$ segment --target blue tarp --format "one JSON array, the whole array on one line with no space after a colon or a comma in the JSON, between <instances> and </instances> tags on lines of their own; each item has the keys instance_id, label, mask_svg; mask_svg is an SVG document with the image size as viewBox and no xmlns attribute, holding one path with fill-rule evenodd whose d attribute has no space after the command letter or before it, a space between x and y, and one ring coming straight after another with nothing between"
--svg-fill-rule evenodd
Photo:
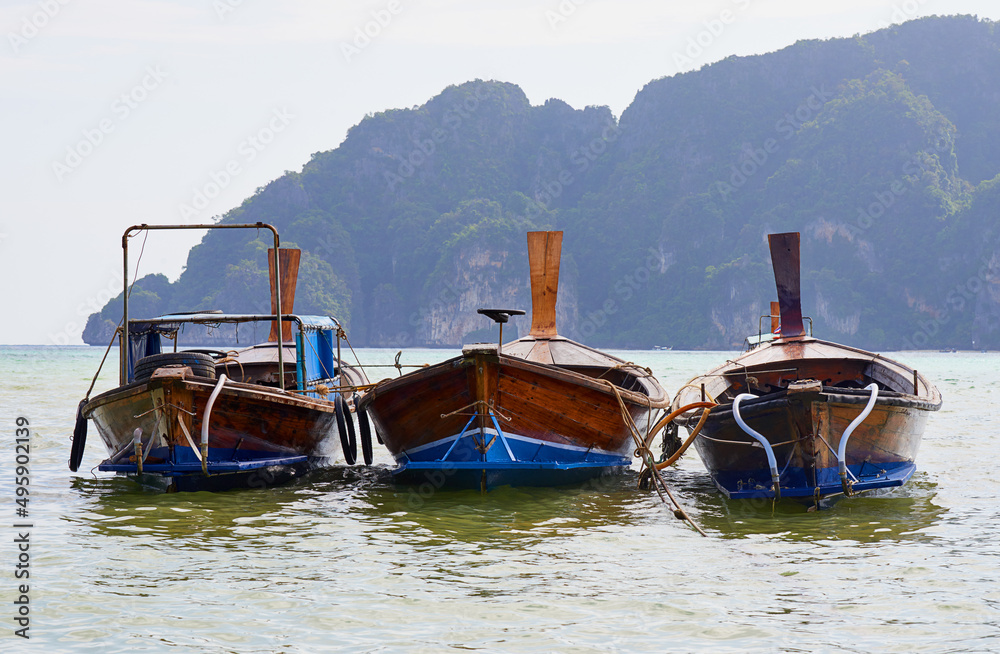
<instances>
[{"instance_id":1,"label":"blue tarp","mask_svg":"<svg viewBox=\"0 0 1000 654\"><path fill-rule=\"evenodd\" d=\"M334 378L336 374L335 345L334 341L339 324L329 316L294 316L293 321L299 328L296 338L298 385L303 390L307 384L322 380ZM129 358L128 381L134 380L134 362L144 357L161 353L161 335L175 333L185 324L212 324L266 321L272 316L211 313L203 313L166 315L149 321L130 321L129 332Z\"/></svg>"}]
</instances>

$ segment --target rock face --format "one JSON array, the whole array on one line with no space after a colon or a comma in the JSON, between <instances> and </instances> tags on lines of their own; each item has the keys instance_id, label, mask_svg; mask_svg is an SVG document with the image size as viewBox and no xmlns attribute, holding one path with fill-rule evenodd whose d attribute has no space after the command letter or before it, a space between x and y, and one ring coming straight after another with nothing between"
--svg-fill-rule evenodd
<instances>
[{"instance_id":1,"label":"rock face","mask_svg":"<svg viewBox=\"0 0 1000 654\"><path fill-rule=\"evenodd\" d=\"M984 257L983 264L973 277L967 282L967 290L971 292L976 289L975 315L972 326L972 343L973 347L983 348L997 342L1000 332L1000 247L994 247Z\"/></svg>"},{"instance_id":2,"label":"rock face","mask_svg":"<svg viewBox=\"0 0 1000 654\"><path fill-rule=\"evenodd\" d=\"M95 313L90 315L83 332L82 337L85 343L92 345L97 345L109 343L116 333L117 324L108 319L103 318L100 313Z\"/></svg>"},{"instance_id":3,"label":"rock face","mask_svg":"<svg viewBox=\"0 0 1000 654\"><path fill-rule=\"evenodd\" d=\"M430 301L416 329L416 340L435 345L451 345L465 342L465 335L491 327L492 321L476 313L478 308L522 308L530 305L530 293L527 289L527 276L505 272L505 264L510 258L510 251L485 244L474 244L459 251L444 279L429 288ZM523 318L514 318L512 322L520 333L526 326Z\"/></svg>"},{"instance_id":4,"label":"rock face","mask_svg":"<svg viewBox=\"0 0 1000 654\"><path fill-rule=\"evenodd\" d=\"M476 243L460 250L444 278L432 285L428 294L430 300L427 305L411 315L409 321L414 326L411 342L436 346L451 346L468 343L473 339L484 340L487 332L495 339L498 332L494 322L476 312L481 308L519 309L527 313L523 316L514 316L505 327L505 342L527 334L531 324L531 297L526 255L523 251L512 253L511 249L488 244ZM561 277L557 310L557 324L568 326L561 334L565 336L575 335L577 300L573 282Z\"/></svg>"},{"instance_id":5,"label":"rock face","mask_svg":"<svg viewBox=\"0 0 1000 654\"><path fill-rule=\"evenodd\" d=\"M599 347L731 348L754 332L775 293L766 244L767 232L801 231L803 310L815 319L815 335L870 349L965 347L1000 348L997 255L1000 250L1000 112L1000 32L992 22L962 16L926 18L854 38L803 42L769 55L729 58L697 71L651 81L617 121L606 106L575 109L554 98L534 107L514 84L479 80L447 88L419 107L381 112L364 118L335 150L316 153L302 169L275 180L222 218L227 223L262 220L279 226L284 244L300 247L307 265L296 309L303 313L332 313L342 318L356 346L452 346L496 337L476 309L486 306L529 309L524 233L538 228L564 231L559 318L560 334ZM193 309L254 310L267 244L255 234L210 233L190 254L186 270L175 284L151 278L136 283L134 315ZM86 342L105 343L120 300L112 300L86 328ZM522 335L531 323L522 317L512 323Z\"/></svg>"}]
</instances>

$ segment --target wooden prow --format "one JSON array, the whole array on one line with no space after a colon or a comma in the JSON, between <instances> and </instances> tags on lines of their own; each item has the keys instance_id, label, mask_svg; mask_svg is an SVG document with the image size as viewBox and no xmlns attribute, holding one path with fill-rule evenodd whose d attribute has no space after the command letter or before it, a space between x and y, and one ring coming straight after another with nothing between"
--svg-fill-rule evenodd
<instances>
[{"instance_id":1,"label":"wooden prow","mask_svg":"<svg viewBox=\"0 0 1000 654\"><path fill-rule=\"evenodd\" d=\"M527 236L532 304L532 322L530 332L532 337L545 339L557 336L556 317L556 306L563 231L549 231L547 232L528 232Z\"/></svg>"},{"instance_id":2,"label":"wooden prow","mask_svg":"<svg viewBox=\"0 0 1000 654\"><path fill-rule=\"evenodd\" d=\"M280 288L282 303L282 313L287 315L293 313L295 292L301 251L297 249L281 248L280 257ZM275 278L274 249L270 248L268 252L268 263L271 294L271 313L276 312L276 299L274 295ZM282 342L292 341L291 323L283 320L282 331ZM272 320L271 331L267 341L271 342L278 342L278 325Z\"/></svg>"},{"instance_id":3,"label":"wooden prow","mask_svg":"<svg viewBox=\"0 0 1000 654\"><path fill-rule=\"evenodd\" d=\"M777 291L780 316L781 338L789 338L805 335L801 309L800 282L800 233L769 234L768 238Z\"/></svg>"}]
</instances>

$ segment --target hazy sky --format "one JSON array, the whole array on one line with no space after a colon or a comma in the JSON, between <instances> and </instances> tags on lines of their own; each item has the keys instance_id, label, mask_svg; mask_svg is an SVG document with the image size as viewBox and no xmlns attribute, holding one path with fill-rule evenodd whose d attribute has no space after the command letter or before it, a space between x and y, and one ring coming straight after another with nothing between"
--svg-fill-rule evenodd
<instances>
[{"instance_id":1,"label":"hazy sky","mask_svg":"<svg viewBox=\"0 0 1000 654\"><path fill-rule=\"evenodd\" d=\"M0 114L3 118L0 157L0 344L78 344L87 316L121 290L121 235L127 226L141 222L166 224L210 222L289 169L299 171L313 153L335 148L367 113L422 104L447 86L482 77L519 84L534 105L556 96L576 107L607 104L618 116L647 82L730 56L770 52L800 40L850 36L925 15L965 13L1000 20L1000 4L993 0L847 0L826 3L797 0L716 0L697 3L668 0L505 0L385 0L357 2L326 0L38 0L27 2L0 1ZM162 272L175 280L202 231L150 235L138 274Z\"/></svg>"}]
</instances>

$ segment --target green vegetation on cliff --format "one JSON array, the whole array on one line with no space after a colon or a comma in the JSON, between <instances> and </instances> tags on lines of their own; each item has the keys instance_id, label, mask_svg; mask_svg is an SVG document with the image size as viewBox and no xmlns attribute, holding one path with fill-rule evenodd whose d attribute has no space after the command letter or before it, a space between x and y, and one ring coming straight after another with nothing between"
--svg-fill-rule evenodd
<instances>
[{"instance_id":1,"label":"green vegetation on cliff","mask_svg":"<svg viewBox=\"0 0 1000 654\"><path fill-rule=\"evenodd\" d=\"M482 305L529 309L524 231L553 227L565 231L559 317L561 333L598 346L730 347L754 330L774 293L766 246L766 233L793 230L803 232L803 304L820 336L868 348L1000 347L1000 113L1000 37L995 24L970 17L933 17L846 39L801 42L773 54L727 59L699 70L647 83L619 120L600 106L575 110L557 99L532 107L517 85L479 80L452 87L418 108L386 111L364 118L337 149L314 154L302 170L277 179L220 219L226 223L264 221L278 226L284 243L304 249L295 311L335 314L345 322L355 345L455 345L487 325L474 311ZM230 311L267 311L266 244L254 234L220 230L207 235L190 253L186 269L173 285L158 274L141 279L132 296L133 315L212 308ZM90 318L84 340L105 344L120 316L119 298Z\"/></svg>"}]
</instances>

